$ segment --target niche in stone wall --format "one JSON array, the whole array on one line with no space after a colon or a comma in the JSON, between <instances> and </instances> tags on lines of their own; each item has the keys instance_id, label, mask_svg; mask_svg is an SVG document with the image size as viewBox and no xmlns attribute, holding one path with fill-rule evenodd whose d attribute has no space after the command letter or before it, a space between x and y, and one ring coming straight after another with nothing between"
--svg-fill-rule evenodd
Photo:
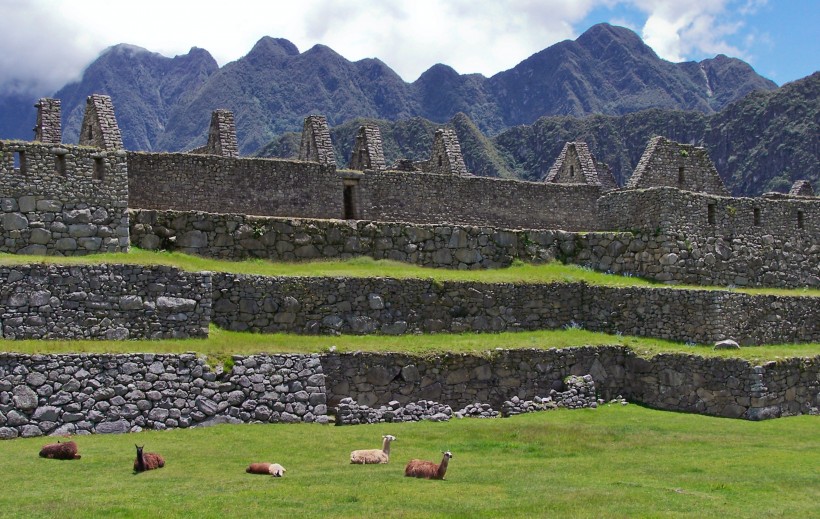
<instances>
[{"instance_id":1,"label":"niche in stone wall","mask_svg":"<svg viewBox=\"0 0 820 519\"><path fill-rule=\"evenodd\" d=\"M753 222L754 226L760 226L761 224L761 210L758 206L753 209Z\"/></svg>"},{"instance_id":2,"label":"niche in stone wall","mask_svg":"<svg viewBox=\"0 0 820 519\"><path fill-rule=\"evenodd\" d=\"M679 186L683 186L683 185L685 181L685 170L684 166L680 166L678 169L678 182Z\"/></svg>"},{"instance_id":3,"label":"niche in stone wall","mask_svg":"<svg viewBox=\"0 0 820 519\"><path fill-rule=\"evenodd\" d=\"M94 159L93 178L97 180L103 180L105 177L105 160L101 157L95 157Z\"/></svg>"},{"instance_id":4,"label":"niche in stone wall","mask_svg":"<svg viewBox=\"0 0 820 519\"><path fill-rule=\"evenodd\" d=\"M66 165L66 159L64 154L56 154L55 157L55 169L56 173L60 176L67 176Z\"/></svg>"},{"instance_id":5,"label":"niche in stone wall","mask_svg":"<svg viewBox=\"0 0 820 519\"><path fill-rule=\"evenodd\" d=\"M708 204L707 206L708 210L707 217L708 224L713 225L715 224L715 204Z\"/></svg>"},{"instance_id":6,"label":"niche in stone wall","mask_svg":"<svg viewBox=\"0 0 820 519\"><path fill-rule=\"evenodd\" d=\"M804 228L804 215L803 211L798 210L797 213L797 226L800 230Z\"/></svg>"},{"instance_id":7,"label":"niche in stone wall","mask_svg":"<svg viewBox=\"0 0 820 519\"><path fill-rule=\"evenodd\" d=\"M358 219L358 179L345 179L343 189L343 197L344 219Z\"/></svg>"}]
</instances>

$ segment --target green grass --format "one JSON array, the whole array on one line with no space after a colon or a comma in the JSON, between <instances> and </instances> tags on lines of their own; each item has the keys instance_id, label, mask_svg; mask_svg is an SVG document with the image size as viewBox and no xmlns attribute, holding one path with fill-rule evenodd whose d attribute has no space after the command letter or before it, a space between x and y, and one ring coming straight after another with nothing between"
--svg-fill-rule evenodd
<instances>
[{"instance_id":1,"label":"green grass","mask_svg":"<svg viewBox=\"0 0 820 519\"><path fill-rule=\"evenodd\" d=\"M0 254L0 265L43 263L60 264L97 264L112 263L173 266L188 271L209 271L270 276L387 277L402 279L412 278L433 279L440 281L468 281L490 283L559 283L582 282L594 285L618 287L652 287L720 290L729 290L723 287L664 285L633 276L620 276L598 272L575 265L566 265L556 262L539 265L526 264L518 262L508 268L481 270L459 270L427 268L399 262L361 257L343 261L275 262L259 259L240 261L219 260L173 252L153 252L132 248L130 253L111 253L73 257L33 256ZM730 289L737 292L793 296L820 297L820 289L787 289L759 288L755 289Z\"/></svg>"},{"instance_id":2,"label":"green grass","mask_svg":"<svg viewBox=\"0 0 820 519\"><path fill-rule=\"evenodd\" d=\"M0 442L0 474L4 490L0 495L0 517L492 517L687 517L700 518L817 517L820 498L820 435L817 417L805 416L760 422L752 422L656 411L632 405L588 410L542 412L505 419L470 419L439 423L413 423L339 427L310 424L243 425L120 435L76 436L83 459L76 461L53 461L36 457L45 437ZM403 478L403 466L409 458L438 459L445 448L454 454L444 482ZM351 449L377 447L385 433L396 435L389 465L350 466L348 455ZM166 468L137 475L131 473L135 442L166 456ZM282 479L243 473L251 461L277 461L289 469Z\"/></svg>"},{"instance_id":3,"label":"green grass","mask_svg":"<svg viewBox=\"0 0 820 519\"><path fill-rule=\"evenodd\" d=\"M263 334L227 331L211 325L208 339L174 339L143 341L118 341L0 340L0 351L34 354L53 353L172 353L195 352L221 363L232 355L264 353L321 353L333 350L340 352L366 351L371 352L400 352L421 355L449 352L460 353L481 353L500 349L514 349L529 348L542 349L605 345L627 346L643 357L650 357L663 353L683 353L708 357L741 358L755 363L794 357L811 357L820 355L820 344L789 344L746 347L736 350L715 350L709 345L689 345L658 339L611 335L579 329L537 331L529 332L441 334L391 336L368 335L312 336L289 334Z\"/></svg>"}]
</instances>

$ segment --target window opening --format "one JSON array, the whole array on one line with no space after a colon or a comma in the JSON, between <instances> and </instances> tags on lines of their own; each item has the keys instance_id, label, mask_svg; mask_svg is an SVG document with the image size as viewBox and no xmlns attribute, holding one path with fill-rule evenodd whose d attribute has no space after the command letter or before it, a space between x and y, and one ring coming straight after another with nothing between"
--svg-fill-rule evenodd
<instances>
[{"instance_id":1,"label":"window opening","mask_svg":"<svg viewBox=\"0 0 820 519\"><path fill-rule=\"evenodd\" d=\"M572 164L570 167L570 177L574 177L574 167Z\"/></svg>"},{"instance_id":2,"label":"window opening","mask_svg":"<svg viewBox=\"0 0 820 519\"><path fill-rule=\"evenodd\" d=\"M753 211L753 215L754 225L756 226L760 226L761 224L761 212L760 208L756 207L755 207Z\"/></svg>"},{"instance_id":3,"label":"window opening","mask_svg":"<svg viewBox=\"0 0 820 519\"><path fill-rule=\"evenodd\" d=\"M440 156L439 154L438 159L438 166L441 167L443 163L441 154Z\"/></svg>"},{"instance_id":4,"label":"window opening","mask_svg":"<svg viewBox=\"0 0 820 519\"><path fill-rule=\"evenodd\" d=\"M55 168L58 175L62 176L66 176L66 160L65 155L55 155Z\"/></svg>"},{"instance_id":5,"label":"window opening","mask_svg":"<svg viewBox=\"0 0 820 519\"><path fill-rule=\"evenodd\" d=\"M708 204L708 223L713 225L714 223L715 225L715 204Z\"/></svg>"},{"instance_id":6,"label":"window opening","mask_svg":"<svg viewBox=\"0 0 820 519\"><path fill-rule=\"evenodd\" d=\"M103 180L105 177L105 164L103 158L94 158L94 163L93 178L97 180Z\"/></svg>"},{"instance_id":7,"label":"window opening","mask_svg":"<svg viewBox=\"0 0 820 519\"><path fill-rule=\"evenodd\" d=\"M680 185L684 184L685 178L684 170L684 166L680 166L678 169L678 184Z\"/></svg>"},{"instance_id":8,"label":"window opening","mask_svg":"<svg viewBox=\"0 0 820 519\"><path fill-rule=\"evenodd\" d=\"M19 174L26 174L26 159L25 152L21 150L14 153L14 169L19 170Z\"/></svg>"},{"instance_id":9,"label":"window opening","mask_svg":"<svg viewBox=\"0 0 820 519\"><path fill-rule=\"evenodd\" d=\"M797 227L801 229L805 228L804 227L804 215L803 211L797 211Z\"/></svg>"}]
</instances>

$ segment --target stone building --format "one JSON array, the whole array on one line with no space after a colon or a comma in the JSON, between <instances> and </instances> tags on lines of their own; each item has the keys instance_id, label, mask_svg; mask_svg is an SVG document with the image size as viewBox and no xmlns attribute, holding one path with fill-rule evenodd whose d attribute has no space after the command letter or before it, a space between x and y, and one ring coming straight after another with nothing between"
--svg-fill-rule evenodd
<instances>
[{"instance_id":1,"label":"stone building","mask_svg":"<svg viewBox=\"0 0 820 519\"><path fill-rule=\"evenodd\" d=\"M619 187L609 166L605 163L598 162L589 150L586 142L567 142L545 178L546 183L563 183L568 184L583 183L593 185L600 185L604 191L614 190Z\"/></svg>"},{"instance_id":2,"label":"stone building","mask_svg":"<svg viewBox=\"0 0 820 519\"><path fill-rule=\"evenodd\" d=\"M326 118L321 115L310 115L305 120L302 134L298 159L301 161L314 162L324 165L331 166L336 166L336 161L328 126Z\"/></svg>"},{"instance_id":3,"label":"stone building","mask_svg":"<svg viewBox=\"0 0 820 519\"><path fill-rule=\"evenodd\" d=\"M372 124L361 125L358 131L348 166L349 169L362 171L369 170L382 170L386 169L386 165L383 152L383 146L379 126Z\"/></svg>"},{"instance_id":4,"label":"stone building","mask_svg":"<svg viewBox=\"0 0 820 519\"><path fill-rule=\"evenodd\" d=\"M106 95L94 94L87 98L87 104L81 127L79 145L96 147L105 150L118 150L124 148L120 130L117 123L111 98Z\"/></svg>"},{"instance_id":5,"label":"stone building","mask_svg":"<svg viewBox=\"0 0 820 519\"><path fill-rule=\"evenodd\" d=\"M634 172L627 183L626 188L633 189L666 186L688 191L706 193L721 196L730 196L728 191L704 148L675 142L660 136L656 136L651 139Z\"/></svg>"},{"instance_id":6,"label":"stone building","mask_svg":"<svg viewBox=\"0 0 820 519\"><path fill-rule=\"evenodd\" d=\"M224 109L220 109L212 112L208 138L206 145L191 151L190 153L197 154L201 154L214 155L222 157L238 157L238 147L236 135L236 130L233 112Z\"/></svg>"}]
</instances>

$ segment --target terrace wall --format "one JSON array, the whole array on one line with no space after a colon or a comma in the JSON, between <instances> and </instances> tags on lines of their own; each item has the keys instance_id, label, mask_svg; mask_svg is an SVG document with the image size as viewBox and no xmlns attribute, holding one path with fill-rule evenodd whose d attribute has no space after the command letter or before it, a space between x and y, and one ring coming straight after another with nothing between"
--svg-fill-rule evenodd
<instances>
[{"instance_id":1,"label":"terrace wall","mask_svg":"<svg viewBox=\"0 0 820 519\"><path fill-rule=\"evenodd\" d=\"M29 355L2 353L0 357L0 439L46 435L135 432L144 429L164 429L221 423L264 422L326 422L325 388L321 362L316 355L267 355L235 356L233 369L228 373L211 369L205 360L193 354L53 355Z\"/></svg>"},{"instance_id":2,"label":"terrace wall","mask_svg":"<svg viewBox=\"0 0 820 519\"><path fill-rule=\"evenodd\" d=\"M68 266L37 264L14 266L0 266L0 337L10 339L141 339L207 337L211 306L211 273L187 273L171 267L148 267L124 265L86 265Z\"/></svg>"},{"instance_id":3,"label":"terrace wall","mask_svg":"<svg viewBox=\"0 0 820 519\"><path fill-rule=\"evenodd\" d=\"M777 342L820 342L820 305L814 304L815 298L762 296L720 291L643 288L615 288L573 283L545 284L495 284L471 282L441 282L421 279L268 277L214 273L213 278L213 322L222 328L265 333L284 332L307 334L381 334L487 332L553 329L578 326L590 330L709 344L729 337L743 344L761 344Z\"/></svg>"},{"instance_id":4,"label":"terrace wall","mask_svg":"<svg viewBox=\"0 0 820 519\"><path fill-rule=\"evenodd\" d=\"M404 403L430 398L458 409L475 402L488 403L498 409L503 401L515 396L524 399L547 395L551 389L561 389L563 378L571 374L591 374L601 397L610 398L620 395L656 408L755 420L818 412L820 405L820 357L779 361L756 366L741 360L666 354L643 360L624 347L494 351L478 355L413 356L393 353L234 356L232 370L213 369L196 354L90 354L48 355L0 354L0 439L49 435L134 432L144 429L182 428L221 423L328 422L327 410L347 395L366 405L379 405L395 400Z\"/></svg>"},{"instance_id":5,"label":"terrace wall","mask_svg":"<svg viewBox=\"0 0 820 519\"><path fill-rule=\"evenodd\" d=\"M820 287L820 242L810 233L747 235L741 237L705 236L637 228L632 232L598 232L580 233L545 230L524 230L445 224L433 225L363 221L255 217L238 214L141 210L131 210L131 236L134 244L148 250L175 250L204 256L228 259L261 258L285 261L320 259L342 259L359 256L396 260L429 267L467 269L504 267L516 260L532 263L542 263L557 260L606 272L639 276L664 282L722 286Z\"/></svg>"},{"instance_id":6,"label":"terrace wall","mask_svg":"<svg viewBox=\"0 0 820 519\"><path fill-rule=\"evenodd\" d=\"M820 405L820 357L805 359L789 359L757 366L740 359L706 358L692 355L664 354L645 360L624 347L603 346L561 349L491 351L483 355L451 354L424 357L392 353L327 354L323 358L329 404L334 407L341 399L349 396L358 402L371 406L380 406L394 400L404 403L427 399L449 404L455 411L475 402L488 403L498 410L503 402L512 398L531 399L536 396L547 396L551 389L562 390L562 379L570 375L591 374L600 397L609 400L618 395L660 409L756 420L818 412Z\"/></svg>"},{"instance_id":7,"label":"terrace wall","mask_svg":"<svg viewBox=\"0 0 820 519\"><path fill-rule=\"evenodd\" d=\"M97 252L126 252L129 246L128 197L128 185L125 153L121 151L105 151L86 147L10 141L0 141L0 252L45 255L82 255Z\"/></svg>"}]
</instances>

